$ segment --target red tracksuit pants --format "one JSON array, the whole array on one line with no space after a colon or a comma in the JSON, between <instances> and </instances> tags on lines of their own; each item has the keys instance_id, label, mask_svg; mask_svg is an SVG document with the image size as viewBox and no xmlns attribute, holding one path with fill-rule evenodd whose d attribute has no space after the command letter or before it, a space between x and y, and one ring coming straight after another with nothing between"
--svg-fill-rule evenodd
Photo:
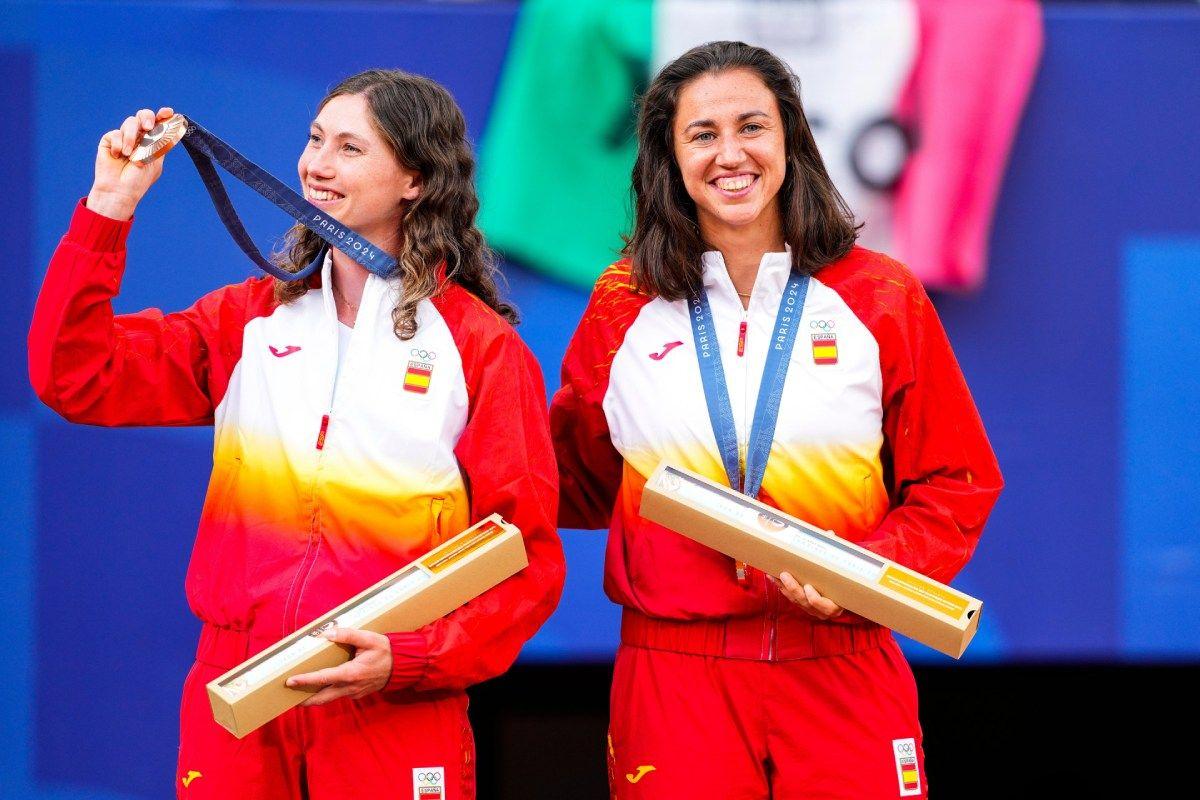
<instances>
[{"instance_id":1,"label":"red tracksuit pants","mask_svg":"<svg viewBox=\"0 0 1200 800\"><path fill-rule=\"evenodd\" d=\"M884 635L877 646L851 653L785 661L765 661L666 651L622 644L618 651L612 688L609 757L611 794L614 799L696 800L879 800L902 797L926 797L922 735L918 721L916 687L910 668L891 635Z\"/></svg>"},{"instance_id":2,"label":"red tracksuit pants","mask_svg":"<svg viewBox=\"0 0 1200 800\"><path fill-rule=\"evenodd\" d=\"M341 699L321 706L292 709L240 740L214 722L205 684L242 662L247 651L244 642L230 646L228 631L214 637L212 628L205 626L197 661L185 681L181 709L181 742L175 786L179 800L353 800L357 798L389 798L421 800L472 800L475 796L474 743L466 712L467 699L464 693L449 693L415 701L376 693L360 700Z\"/></svg>"}]
</instances>

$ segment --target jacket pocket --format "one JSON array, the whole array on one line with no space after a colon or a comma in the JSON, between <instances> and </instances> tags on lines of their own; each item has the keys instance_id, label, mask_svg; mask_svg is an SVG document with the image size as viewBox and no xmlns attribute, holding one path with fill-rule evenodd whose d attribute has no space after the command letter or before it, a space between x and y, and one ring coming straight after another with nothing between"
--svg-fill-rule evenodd
<instances>
[{"instance_id":1,"label":"jacket pocket","mask_svg":"<svg viewBox=\"0 0 1200 800\"><path fill-rule=\"evenodd\" d=\"M884 518L889 510L889 499L886 489L879 478L873 473L869 473L862 478L862 506L868 528L873 528Z\"/></svg>"},{"instance_id":2,"label":"jacket pocket","mask_svg":"<svg viewBox=\"0 0 1200 800\"><path fill-rule=\"evenodd\" d=\"M453 499L442 496L434 496L429 499L429 524L428 533L431 546L437 546L447 537L446 527L454 509Z\"/></svg>"}]
</instances>

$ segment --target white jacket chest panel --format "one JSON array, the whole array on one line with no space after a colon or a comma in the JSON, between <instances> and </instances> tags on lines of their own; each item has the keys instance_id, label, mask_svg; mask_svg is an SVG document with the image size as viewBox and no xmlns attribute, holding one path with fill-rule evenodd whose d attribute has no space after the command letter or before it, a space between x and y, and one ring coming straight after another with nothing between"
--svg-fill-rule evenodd
<instances>
[{"instance_id":1,"label":"white jacket chest panel","mask_svg":"<svg viewBox=\"0 0 1200 800\"><path fill-rule=\"evenodd\" d=\"M461 488L462 482L453 449L466 423L468 400L461 359L448 327L428 299L418 306L418 334L406 342L394 336L391 312L396 300L395 284L372 276L365 286L361 305L340 370L338 366L338 329L329 291L310 291L297 301L279 308L270 316L251 321L245 328L242 355L217 414L216 458L233 455L272 471L283 469L300 479L313 478L319 468L326 479L392 494ZM323 423L326 427L321 449L317 445Z\"/></svg>"},{"instance_id":2,"label":"white jacket chest panel","mask_svg":"<svg viewBox=\"0 0 1200 800\"><path fill-rule=\"evenodd\" d=\"M785 383L765 487L769 493L799 467L804 471L832 469L841 473L847 465L856 464L854 481L877 473L882 420L879 351L876 341L836 292L814 279L810 283ZM724 479L724 472L707 410L686 301L667 302L657 299L646 304L627 332L613 362L604 408L615 447L638 472L647 476L661 459L670 459L715 478ZM745 314L735 294L710 285L708 292L739 441L744 455L782 289L782 279L756 287L750 308ZM747 323L744 354L737 356L741 320ZM814 350L814 336L819 336L823 349Z\"/></svg>"}]
</instances>

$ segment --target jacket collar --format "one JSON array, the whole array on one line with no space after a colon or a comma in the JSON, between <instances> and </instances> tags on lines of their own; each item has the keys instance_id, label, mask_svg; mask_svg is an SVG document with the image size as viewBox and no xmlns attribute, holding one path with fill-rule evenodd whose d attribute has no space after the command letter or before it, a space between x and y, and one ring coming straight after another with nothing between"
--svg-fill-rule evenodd
<instances>
[{"instance_id":1,"label":"jacket collar","mask_svg":"<svg viewBox=\"0 0 1200 800\"><path fill-rule=\"evenodd\" d=\"M783 290L791 271L791 247L785 244L785 252L768 252L763 254L751 293L752 303L757 297L779 296ZM708 251L702 254L703 282L705 289L710 295L717 294L738 302L737 292L729 276L722 254L718 251Z\"/></svg>"},{"instance_id":2,"label":"jacket collar","mask_svg":"<svg viewBox=\"0 0 1200 800\"><path fill-rule=\"evenodd\" d=\"M403 279L399 277L381 278L373 273L369 273L363 291L356 320L356 327L363 324L372 325L379 314L385 313L390 316L391 310L398 301ZM324 312L331 321L337 321L337 310L333 293L332 270L332 251L326 253L320 275L320 283Z\"/></svg>"}]
</instances>

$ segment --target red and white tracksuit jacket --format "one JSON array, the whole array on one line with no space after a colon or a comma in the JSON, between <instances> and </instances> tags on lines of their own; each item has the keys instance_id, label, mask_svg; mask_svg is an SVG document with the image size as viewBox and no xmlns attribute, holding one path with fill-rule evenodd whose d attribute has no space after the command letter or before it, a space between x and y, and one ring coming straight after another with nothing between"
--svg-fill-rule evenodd
<instances>
[{"instance_id":1,"label":"red and white tracksuit jacket","mask_svg":"<svg viewBox=\"0 0 1200 800\"><path fill-rule=\"evenodd\" d=\"M70 421L101 425L215 425L214 467L186 580L187 598L204 625L198 661L233 666L495 511L518 526L525 536L529 567L458 610L418 631L389 634L395 663L385 691L416 698L445 689L454 692L505 671L556 605L564 578L564 562L555 526L557 483L539 367L514 330L476 297L452 282L418 307L418 334L406 342L395 337L391 315L399 282L369 276L342 366L338 371L338 326L326 261L321 286L286 306L273 300L271 279L255 278L210 293L184 312L164 314L155 309L114 317L110 301L121 283L129 225L96 215L81 204L51 263L37 303L29 339L29 375L40 399Z\"/></svg>"},{"instance_id":2,"label":"red and white tracksuit jacket","mask_svg":"<svg viewBox=\"0 0 1200 800\"><path fill-rule=\"evenodd\" d=\"M759 499L945 583L969 560L1002 483L996 459L937 315L922 286L904 266L882 255L859 247L817 273L811 281L782 397L778 423ZM773 663L858 653L892 643L889 631L848 612L830 622L819 621L786 599L767 575L752 569L739 581L732 559L641 518L638 511L645 479L665 459L727 484L707 409L685 300L669 302L633 291L627 262L618 262L602 274L563 361L562 383L551 406L551 426L559 461L562 527L610 528L604 582L608 597L623 606L622 644L636 648ZM747 309L742 307L719 253L706 253L704 274L743 455L776 313L791 263L786 252L765 255ZM618 708L624 688L620 655L614 693L614 731L623 723ZM689 771L703 776L698 757L691 755Z\"/></svg>"}]
</instances>

